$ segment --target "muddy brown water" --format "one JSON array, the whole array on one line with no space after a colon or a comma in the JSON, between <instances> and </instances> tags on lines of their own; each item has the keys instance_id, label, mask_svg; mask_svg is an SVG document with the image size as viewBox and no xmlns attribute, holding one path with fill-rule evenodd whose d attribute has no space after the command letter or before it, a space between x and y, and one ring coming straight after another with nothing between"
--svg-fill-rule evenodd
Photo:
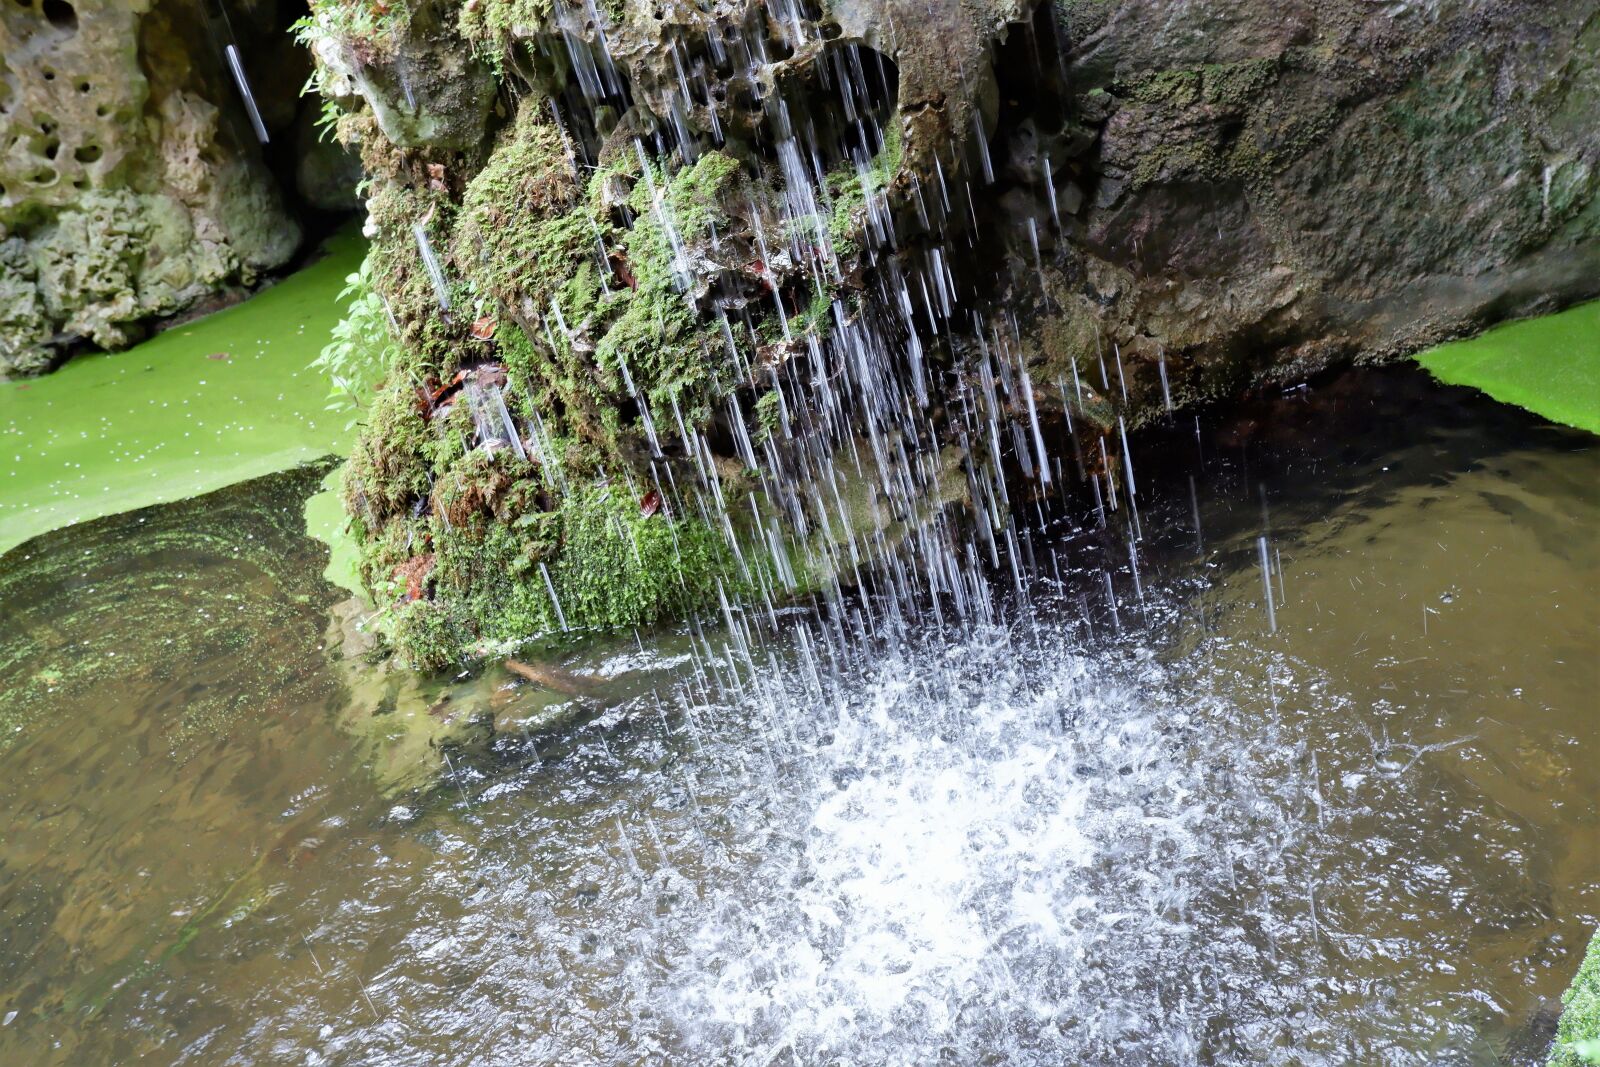
<instances>
[{"instance_id":1,"label":"muddy brown water","mask_svg":"<svg viewBox=\"0 0 1600 1067\"><path fill-rule=\"evenodd\" d=\"M937 627L923 620L846 654L774 639L770 661L710 664L694 634L631 635L560 657L563 671L607 680L562 693L500 668L429 682L374 677L334 658L322 549L301 536L300 505L321 477L310 469L41 536L0 559L0 1062L54 1063L1539 1063L1555 1009L1600 913L1600 456L1595 439L1404 370L1369 371L1178 421L1136 447L1141 532L1136 585L1121 514L1105 531L1081 508L1037 538L1037 593L996 628ZM1267 622L1259 538L1266 538L1276 631Z\"/></svg>"}]
</instances>

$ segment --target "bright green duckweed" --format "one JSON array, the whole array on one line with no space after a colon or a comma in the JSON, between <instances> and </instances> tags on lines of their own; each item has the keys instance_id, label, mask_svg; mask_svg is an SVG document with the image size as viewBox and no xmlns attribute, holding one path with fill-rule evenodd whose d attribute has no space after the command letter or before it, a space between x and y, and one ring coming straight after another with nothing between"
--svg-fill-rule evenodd
<instances>
[{"instance_id":1,"label":"bright green duckweed","mask_svg":"<svg viewBox=\"0 0 1600 1067\"><path fill-rule=\"evenodd\" d=\"M344 311L336 298L348 274L360 267L366 243L352 230L331 238L322 259L240 305L164 332L124 353L82 355L46 378L0 385L0 552L41 533L93 518L193 496L331 454L347 454L355 435L345 413L325 411L328 381L309 366Z\"/></svg>"},{"instance_id":2,"label":"bright green duckweed","mask_svg":"<svg viewBox=\"0 0 1600 1067\"><path fill-rule=\"evenodd\" d=\"M1600 434L1600 300L1556 314L1509 323L1470 339L1443 345L1420 354L1417 361L1444 383L1475 387L1503 402L1518 405L1552 420Z\"/></svg>"}]
</instances>

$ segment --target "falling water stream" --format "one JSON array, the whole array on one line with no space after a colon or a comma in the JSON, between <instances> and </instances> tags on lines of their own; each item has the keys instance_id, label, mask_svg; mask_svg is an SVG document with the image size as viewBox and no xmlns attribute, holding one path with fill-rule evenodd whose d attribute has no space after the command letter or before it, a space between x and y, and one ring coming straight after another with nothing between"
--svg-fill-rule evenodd
<instances>
[{"instance_id":1,"label":"falling water stream","mask_svg":"<svg viewBox=\"0 0 1600 1067\"><path fill-rule=\"evenodd\" d=\"M1593 723L1600 599L1600 461L1591 438L1406 371L1367 371L1173 423L1133 439L1142 539L1069 508L1031 533L1023 595L997 595L993 624L963 623L860 597L841 611L793 607L749 645L722 626L615 638L538 668L543 685L496 665L453 679L407 680L339 660L321 549L299 535L299 503L321 477L312 469L35 538L0 561L0 1063L663 1064L1537 1063L1600 903L1600 736Z\"/></svg>"}]
</instances>

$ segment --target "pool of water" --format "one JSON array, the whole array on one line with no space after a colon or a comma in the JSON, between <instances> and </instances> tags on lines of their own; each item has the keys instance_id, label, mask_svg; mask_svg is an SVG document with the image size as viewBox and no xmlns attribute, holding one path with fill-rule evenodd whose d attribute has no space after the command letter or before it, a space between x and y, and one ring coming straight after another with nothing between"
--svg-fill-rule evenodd
<instances>
[{"instance_id":1,"label":"pool of water","mask_svg":"<svg viewBox=\"0 0 1600 1067\"><path fill-rule=\"evenodd\" d=\"M796 608L773 630L727 624L614 640L539 666L545 685L494 665L459 678L418 682L342 660L323 550L300 536L300 503L321 478L314 468L44 536L0 560L0 1062L697 1064L1256 1063L1536 1064L1600 906L1600 730L1594 718L1600 614L1600 457L1593 438L1402 369L1356 373L1156 429L1135 446L1139 515L1041 506L1023 596L997 578L995 626L942 624L870 598L821 617Z\"/></svg>"}]
</instances>

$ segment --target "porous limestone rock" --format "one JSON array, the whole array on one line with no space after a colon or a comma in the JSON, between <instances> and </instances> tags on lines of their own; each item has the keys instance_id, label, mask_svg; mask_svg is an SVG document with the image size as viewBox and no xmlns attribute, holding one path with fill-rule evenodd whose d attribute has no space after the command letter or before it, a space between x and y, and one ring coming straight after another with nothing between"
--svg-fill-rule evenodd
<instances>
[{"instance_id":1,"label":"porous limestone rock","mask_svg":"<svg viewBox=\"0 0 1600 1067\"><path fill-rule=\"evenodd\" d=\"M287 261L300 243L300 226L286 213L218 49L230 28L206 22L203 5L171 0L10 0L0 8L0 377L39 372L79 346L119 347L138 337L150 320L173 314L226 287L245 285ZM234 30L244 40L263 39L276 20L273 3L229 4Z\"/></svg>"}]
</instances>

